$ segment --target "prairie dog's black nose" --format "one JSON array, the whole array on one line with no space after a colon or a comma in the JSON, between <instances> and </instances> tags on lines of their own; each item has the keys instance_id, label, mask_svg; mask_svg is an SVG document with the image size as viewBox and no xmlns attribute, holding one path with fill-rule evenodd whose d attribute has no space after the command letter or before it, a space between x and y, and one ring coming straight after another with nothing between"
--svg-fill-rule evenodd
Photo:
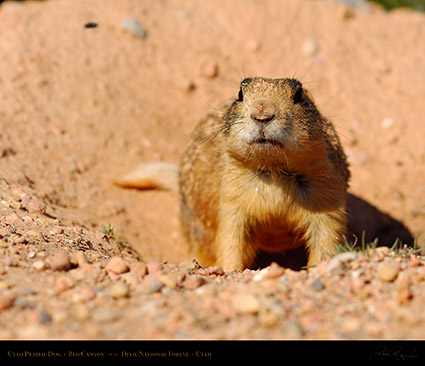
<instances>
[{"instance_id":1,"label":"prairie dog's black nose","mask_svg":"<svg viewBox=\"0 0 425 366\"><path fill-rule=\"evenodd\" d=\"M273 120L275 116L276 112L275 104L268 100L260 100L253 103L250 108L250 116L255 122L260 123L267 123Z\"/></svg>"}]
</instances>

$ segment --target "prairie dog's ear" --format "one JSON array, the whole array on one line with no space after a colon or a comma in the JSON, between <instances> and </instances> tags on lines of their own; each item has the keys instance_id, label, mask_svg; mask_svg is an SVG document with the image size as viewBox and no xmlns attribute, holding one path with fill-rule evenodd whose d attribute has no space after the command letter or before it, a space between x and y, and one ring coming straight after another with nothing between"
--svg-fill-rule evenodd
<instances>
[{"instance_id":1,"label":"prairie dog's ear","mask_svg":"<svg viewBox=\"0 0 425 366\"><path fill-rule=\"evenodd\" d=\"M314 103L315 103L314 97L313 96L309 90L305 88L303 88L304 93L307 97L309 99Z\"/></svg>"}]
</instances>

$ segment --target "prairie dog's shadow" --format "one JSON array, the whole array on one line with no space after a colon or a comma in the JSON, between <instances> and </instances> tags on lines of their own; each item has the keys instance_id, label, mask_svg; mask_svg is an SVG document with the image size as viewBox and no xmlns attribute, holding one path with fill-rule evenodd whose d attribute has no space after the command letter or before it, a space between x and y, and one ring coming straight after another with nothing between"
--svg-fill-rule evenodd
<instances>
[{"instance_id":1,"label":"prairie dog's shadow","mask_svg":"<svg viewBox=\"0 0 425 366\"><path fill-rule=\"evenodd\" d=\"M383 212L363 199L353 194L348 194L347 201L348 229L346 236L349 243L356 242L357 237L357 245L361 245L362 236L363 234L367 244L378 238L378 246L392 246L397 238L404 244L411 246L413 245L414 239L408 228L401 222L395 219L388 214ZM284 254L273 254L264 252L260 252L257 260L253 269L266 267L273 261L284 267L298 270L307 264L307 255L304 248L298 248L293 250L288 251Z\"/></svg>"},{"instance_id":2,"label":"prairie dog's shadow","mask_svg":"<svg viewBox=\"0 0 425 366\"><path fill-rule=\"evenodd\" d=\"M409 246L413 246L414 242L414 238L412 234L406 226L402 222L395 219L388 214L381 211L377 208L361 198L352 194L348 194L347 200L348 228L347 239L351 241L350 237L356 236L360 242L363 230L365 233L365 240L367 244L378 238L379 242L378 246L392 246L397 238Z\"/></svg>"}]
</instances>

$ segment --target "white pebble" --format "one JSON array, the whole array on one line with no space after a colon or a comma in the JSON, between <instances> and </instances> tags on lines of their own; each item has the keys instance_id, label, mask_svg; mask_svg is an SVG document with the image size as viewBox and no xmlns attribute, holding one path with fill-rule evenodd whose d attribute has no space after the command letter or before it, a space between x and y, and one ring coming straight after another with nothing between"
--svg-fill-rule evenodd
<instances>
[{"instance_id":1,"label":"white pebble","mask_svg":"<svg viewBox=\"0 0 425 366\"><path fill-rule=\"evenodd\" d=\"M146 38L147 34L145 30L137 19L133 17L127 17L125 18L124 18L121 24L121 29L134 35L142 39Z\"/></svg>"},{"instance_id":2,"label":"white pebble","mask_svg":"<svg viewBox=\"0 0 425 366\"><path fill-rule=\"evenodd\" d=\"M319 50L319 45L318 40L313 37L309 37L304 43L302 47L302 51L305 55L309 56L313 56L317 54Z\"/></svg>"},{"instance_id":3,"label":"white pebble","mask_svg":"<svg viewBox=\"0 0 425 366\"><path fill-rule=\"evenodd\" d=\"M45 269L46 267L46 266L45 262L41 260L39 260L35 261L32 265L32 267L37 271L41 271Z\"/></svg>"},{"instance_id":4,"label":"white pebble","mask_svg":"<svg viewBox=\"0 0 425 366\"><path fill-rule=\"evenodd\" d=\"M387 117L389 118L384 118L381 123L381 127L384 129L388 129L395 125L396 121L392 118Z\"/></svg>"},{"instance_id":5,"label":"white pebble","mask_svg":"<svg viewBox=\"0 0 425 366\"><path fill-rule=\"evenodd\" d=\"M259 311L260 307L260 303L258 299L254 295L250 294L240 293L242 294L235 294L231 299L231 301L232 305L236 312L241 313L247 314L248 313L255 313Z\"/></svg>"}]
</instances>

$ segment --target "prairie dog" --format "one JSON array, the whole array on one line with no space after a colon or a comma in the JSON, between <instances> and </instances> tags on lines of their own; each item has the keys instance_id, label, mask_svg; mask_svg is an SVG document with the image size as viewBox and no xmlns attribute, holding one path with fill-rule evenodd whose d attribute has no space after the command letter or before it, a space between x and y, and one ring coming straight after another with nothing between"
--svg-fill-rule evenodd
<instances>
[{"instance_id":1,"label":"prairie dog","mask_svg":"<svg viewBox=\"0 0 425 366\"><path fill-rule=\"evenodd\" d=\"M222 112L210 114L199 123L192 134L190 142L182 157L179 169L180 217L183 235L199 263L204 266L219 265L226 270L242 270L253 266L259 250L276 253L303 246L308 253L308 266L315 265L327 257L336 253L336 244L342 241L342 237L346 230L346 197L350 174L344 152L332 123L320 114L310 93L295 79L271 79L258 77L243 79L237 98L231 103L223 107Z\"/></svg>"}]
</instances>

